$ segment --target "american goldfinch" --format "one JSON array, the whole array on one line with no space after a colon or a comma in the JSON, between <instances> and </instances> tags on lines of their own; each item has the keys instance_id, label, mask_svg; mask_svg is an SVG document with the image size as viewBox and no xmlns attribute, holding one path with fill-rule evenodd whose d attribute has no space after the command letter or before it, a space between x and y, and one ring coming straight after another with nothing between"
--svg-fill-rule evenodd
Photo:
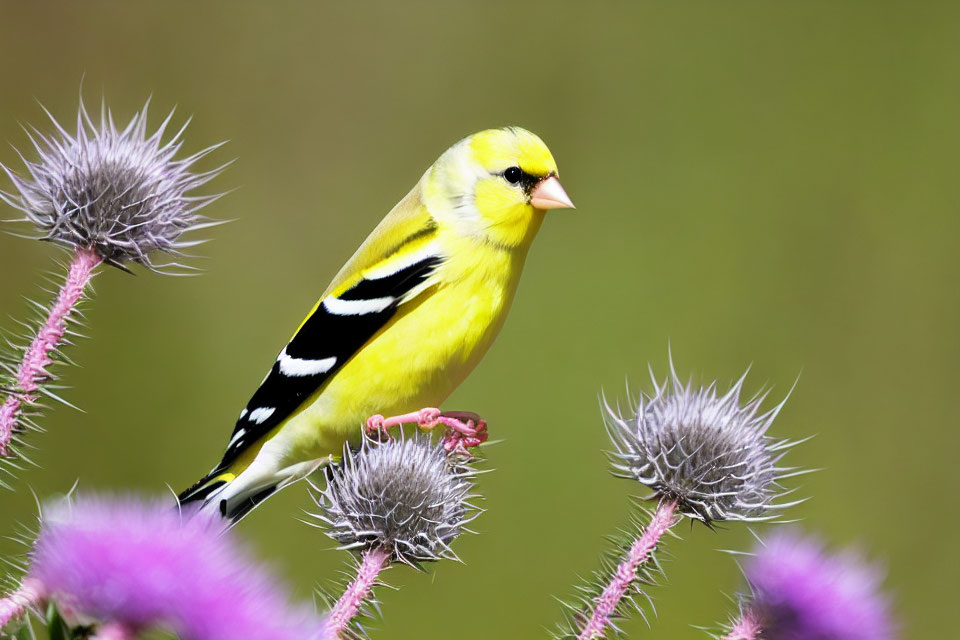
<instances>
[{"instance_id":1,"label":"american goldfinch","mask_svg":"<svg viewBox=\"0 0 960 640\"><path fill-rule=\"evenodd\" d=\"M437 408L475 367L499 333L512 302L529 248L547 210L574 207L558 179L555 160L541 138L521 128L510 127L479 132L451 146L425 173L417 184L385 217L336 276L278 356L239 417L219 465L179 497L182 503L201 500L218 508L222 516L235 521L272 494L340 456L345 442L361 439L360 425L387 427L407 421L438 422L457 427L464 415L441 414ZM469 435L477 435L472 420L460 429Z\"/></svg>"}]
</instances>

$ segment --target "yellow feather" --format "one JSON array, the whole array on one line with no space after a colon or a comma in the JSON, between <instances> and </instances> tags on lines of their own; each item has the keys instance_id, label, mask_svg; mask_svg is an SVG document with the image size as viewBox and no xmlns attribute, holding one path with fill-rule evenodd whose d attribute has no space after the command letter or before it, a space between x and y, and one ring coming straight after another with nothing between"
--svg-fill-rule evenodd
<instances>
[{"instance_id":1,"label":"yellow feather","mask_svg":"<svg viewBox=\"0 0 960 640\"><path fill-rule=\"evenodd\" d=\"M295 459L307 459L339 454L344 440L358 440L361 425L371 414L394 415L429 406L439 406L465 378L481 359L502 327L515 292L526 251L505 252L494 247L472 246L469 254L457 253L439 269L438 284L401 309L400 313L339 370L335 376L287 420L283 429L290 438ZM458 238L441 236L441 242L456 245Z\"/></svg>"}]
</instances>

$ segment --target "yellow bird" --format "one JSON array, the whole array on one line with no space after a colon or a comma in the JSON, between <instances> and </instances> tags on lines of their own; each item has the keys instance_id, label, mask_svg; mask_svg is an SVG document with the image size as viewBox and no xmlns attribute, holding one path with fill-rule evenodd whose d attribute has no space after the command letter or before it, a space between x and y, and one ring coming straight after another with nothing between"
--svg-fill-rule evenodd
<instances>
[{"instance_id":1,"label":"yellow bird","mask_svg":"<svg viewBox=\"0 0 960 640\"><path fill-rule=\"evenodd\" d=\"M336 276L279 355L237 421L221 462L208 474L180 496L181 503L203 500L232 521L240 518L272 494L339 456L345 442L359 440L361 424L378 429L413 420L425 426L440 422L465 435L467 443L483 438L472 421L462 422L464 416L442 415L437 408L476 366L499 333L511 305L526 256L547 209L574 207L558 179L555 160L541 138L522 128L512 127L482 131L460 141L441 155L409 193L385 217Z\"/></svg>"}]
</instances>

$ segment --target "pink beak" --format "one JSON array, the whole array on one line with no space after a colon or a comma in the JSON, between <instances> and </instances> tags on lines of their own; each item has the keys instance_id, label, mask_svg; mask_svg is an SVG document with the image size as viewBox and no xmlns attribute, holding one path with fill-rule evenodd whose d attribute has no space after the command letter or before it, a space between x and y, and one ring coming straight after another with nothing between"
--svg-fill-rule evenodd
<instances>
[{"instance_id":1,"label":"pink beak","mask_svg":"<svg viewBox=\"0 0 960 640\"><path fill-rule=\"evenodd\" d=\"M566 193L559 180L556 176L550 176L539 182L531 193L530 204L537 209L542 210L546 210L564 208L575 208L574 204Z\"/></svg>"}]
</instances>

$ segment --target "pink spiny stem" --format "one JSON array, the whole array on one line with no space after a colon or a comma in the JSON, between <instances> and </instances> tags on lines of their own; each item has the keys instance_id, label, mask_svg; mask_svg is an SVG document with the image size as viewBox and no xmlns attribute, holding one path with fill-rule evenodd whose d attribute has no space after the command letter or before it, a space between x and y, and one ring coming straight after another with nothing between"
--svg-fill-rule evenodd
<instances>
[{"instance_id":1,"label":"pink spiny stem","mask_svg":"<svg viewBox=\"0 0 960 640\"><path fill-rule=\"evenodd\" d=\"M39 583L30 579L26 579L17 591L0 600L0 629L16 618L24 614L28 608L41 602L46 596L45 591Z\"/></svg>"},{"instance_id":2,"label":"pink spiny stem","mask_svg":"<svg viewBox=\"0 0 960 640\"><path fill-rule=\"evenodd\" d=\"M748 607L743 613L740 619L726 636L722 640L758 640L762 629L759 616Z\"/></svg>"},{"instance_id":3,"label":"pink spiny stem","mask_svg":"<svg viewBox=\"0 0 960 640\"><path fill-rule=\"evenodd\" d=\"M650 522L641 535L631 546L626 557L617 568L613 577L602 593L595 601L596 606L585 626L578 636L578 640L588 640L604 637L604 631L609 625L619 605L628 592L631 585L637 577L638 571L650 558L660 539L677 520L675 516L676 502L670 501L661 503Z\"/></svg>"},{"instance_id":4,"label":"pink spiny stem","mask_svg":"<svg viewBox=\"0 0 960 640\"><path fill-rule=\"evenodd\" d=\"M0 408L0 456L10 455L9 447L24 405L37 401L39 386L50 377L47 368L52 362L51 353L59 347L66 331L69 317L84 294L85 289L102 258L91 249L78 249L70 265L67 277L46 319L29 346L17 370L17 391L10 394Z\"/></svg>"},{"instance_id":5,"label":"pink spiny stem","mask_svg":"<svg viewBox=\"0 0 960 640\"><path fill-rule=\"evenodd\" d=\"M329 613L324 625L325 631L324 640L333 640L338 637L340 633L346 629L350 622L358 613L362 605L370 595L379 575L389 564L391 552L381 549L373 549L364 553L356 577L347 587L344 593Z\"/></svg>"}]
</instances>

